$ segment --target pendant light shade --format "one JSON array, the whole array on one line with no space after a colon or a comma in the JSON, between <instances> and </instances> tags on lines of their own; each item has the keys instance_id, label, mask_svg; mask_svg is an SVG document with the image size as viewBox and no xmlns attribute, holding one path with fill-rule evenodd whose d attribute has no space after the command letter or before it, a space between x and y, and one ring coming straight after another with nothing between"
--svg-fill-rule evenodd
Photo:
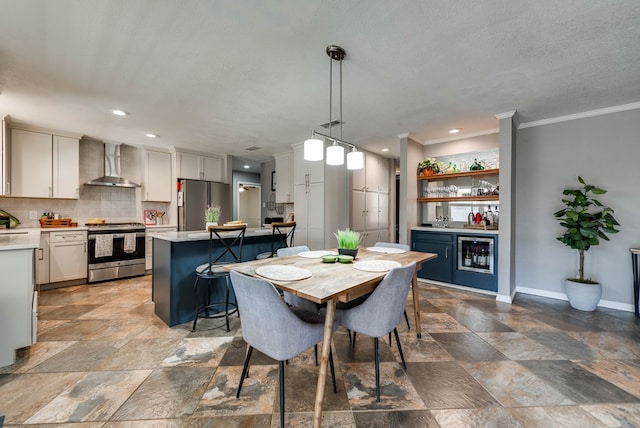
<instances>
[{"instance_id":1,"label":"pendant light shade","mask_svg":"<svg viewBox=\"0 0 640 428\"><path fill-rule=\"evenodd\" d=\"M364 152L356 151L355 146L347 155L347 170L356 170L364 168Z\"/></svg>"},{"instance_id":2,"label":"pendant light shade","mask_svg":"<svg viewBox=\"0 0 640 428\"><path fill-rule=\"evenodd\" d=\"M329 165L344 165L344 148L334 143L334 145L327 147L327 156L326 163Z\"/></svg>"},{"instance_id":3,"label":"pendant light shade","mask_svg":"<svg viewBox=\"0 0 640 428\"><path fill-rule=\"evenodd\" d=\"M316 138L309 138L304 143L304 161L322 161L324 153L324 141Z\"/></svg>"}]
</instances>

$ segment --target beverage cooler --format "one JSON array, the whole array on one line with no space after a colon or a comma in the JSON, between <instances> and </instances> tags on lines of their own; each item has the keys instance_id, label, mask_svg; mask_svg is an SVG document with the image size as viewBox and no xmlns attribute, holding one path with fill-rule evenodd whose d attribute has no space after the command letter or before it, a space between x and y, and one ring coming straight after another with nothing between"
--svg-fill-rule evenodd
<instances>
[{"instance_id":1,"label":"beverage cooler","mask_svg":"<svg viewBox=\"0 0 640 428\"><path fill-rule=\"evenodd\" d=\"M463 271L475 272L492 275L494 272L494 237L489 237L467 236L458 235L457 248L457 269Z\"/></svg>"}]
</instances>

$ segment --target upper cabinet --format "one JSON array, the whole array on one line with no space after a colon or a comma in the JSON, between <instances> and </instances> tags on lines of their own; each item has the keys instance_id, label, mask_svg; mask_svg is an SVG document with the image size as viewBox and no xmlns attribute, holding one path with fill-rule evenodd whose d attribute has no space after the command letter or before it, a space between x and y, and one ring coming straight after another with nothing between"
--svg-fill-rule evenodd
<instances>
[{"instance_id":1,"label":"upper cabinet","mask_svg":"<svg viewBox=\"0 0 640 428\"><path fill-rule=\"evenodd\" d=\"M17 129L11 129L11 178L6 186L7 195L19 197L77 199L79 195L79 139Z\"/></svg>"},{"instance_id":2,"label":"upper cabinet","mask_svg":"<svg viewBox=\"0 0 640 428\"><path fill-rule=\"evenodd\" d=\"M293 182L292 178L293 172L293 154L291 153L280 154L275 156L276 192L276 203L293 203Z\"/></svg>"},{"instance_id":3,"label":"upper cabinet","mask_svg":"<svg viewBox=\"0 0 640 428\"><path fill-rule=\"evenodd\" d=\"M177 161L177 178L224 182L225 177L224 162L224 157L221 156L197 154L183 151L176 151Z\"/></svg>"},{"instance_id":4,"label":"upper cabinet","mask_svg":"<svg viewBox=\"0 0 640 428\"><path fill-rule=\"evenodd\" d=\"M144 189L143 197L145 201L171 202L173 188L172 183L171 158L171 153L168 152L144 149L144 166L145 170Z\"/></svg>"},{"instance_id":5,"label":"upper cabinet","mask_svg":"<svg viewBox=\"0 0 640 428\"><path fill-rule=\"evenodd\" d=\"M369 153L365 153L365 164L363 169L352 171L352 189L356 190L374 192L389 193L389 173L390 169L389 164L389 159L377 156Z\"/></svg>"}]
</instances>

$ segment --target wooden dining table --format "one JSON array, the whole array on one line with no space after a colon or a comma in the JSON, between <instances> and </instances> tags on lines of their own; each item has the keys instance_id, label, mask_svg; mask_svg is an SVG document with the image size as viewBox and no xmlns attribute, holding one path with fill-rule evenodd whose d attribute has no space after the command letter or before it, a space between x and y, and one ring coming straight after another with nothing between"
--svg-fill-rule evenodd
<instances>
[{"instance_id":1,"label":"wooden dining table","mask_svg":"<svg viewBox=\"0 0 640 428\"><path fill-rule=\"evenodd\" d=\"M436 257L438 254L411 251L386 253L377 251L360 247L354 263L324 263L321 258L295 256L271 258L224 266L228 270L233 270L249 276L260 277L255 270L264 266L288 265L302 268L311 272L311 276L305 279L290 281L284 281L267 278L277 288L318 304L326 304L326 311L320 365L314 410L313 424L314 428L320 427L325 384L335 315L336 302L348 302L374 290L387 273L365 271L354 268L355 263L366 261L385 260L398 261L402 266L416 261L416 268L412 283L412 293L417 337L421 339L421 333L417 273L423 263Z\"/></svg>"}]
</instances>

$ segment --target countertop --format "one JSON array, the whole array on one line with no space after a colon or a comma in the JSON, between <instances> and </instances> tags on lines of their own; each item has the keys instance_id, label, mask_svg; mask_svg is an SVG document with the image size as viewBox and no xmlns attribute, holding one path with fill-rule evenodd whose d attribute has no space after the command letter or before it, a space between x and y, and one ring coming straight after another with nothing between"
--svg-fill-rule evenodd
<instances>
[{"instance_id":1,"label":"countertop","mask_svg":"<svg viewBox=\"0 0 640 428\"><path fill-rule=\"evenodd\" d=\"M477 234L498 235L499 230L487 230L477 229L455 228L449 228L427 227L412 227L411 230L431 232L447 233L472 234L476 235Z\"/></svg>"},{"instance_id":2,"label":"countertop","mask_svg":"<svg viewBox=\"0 0 640 428\"><path fill-rule=\"evenodd\" d=\"M15 229L6 229L0 230L0 251L15 250L34 248L40 247L40 228L17 228Z\"/></svg>"},{"instance_id":3,"label":"countertop","mask_svg":"<svg viewBox=\"0 0 640 428\"><path fill-rule=\"evenodd\" d=\"M40 228L36 229L38 230L42 233L46 233L62 231L84 231L88 230L88 227L84 226L79 226L75 227L60 227ZM18 228L13 230L22 230Z\"/></svg>"},{"instance_id":4,"label":"countertop","mask_svg":"<svg viewBox=\"0 0 640 428\"><path fill-rule=\"evenodd\" d=\"M154 236L154 238L173 242L197 241L209 239L209 233L205 229L200 231L192 231L168 232ZM272 233L272 228L247 228L245 234L245 238L257 236L270 236Z\"/></svg>"}]
</instances>

